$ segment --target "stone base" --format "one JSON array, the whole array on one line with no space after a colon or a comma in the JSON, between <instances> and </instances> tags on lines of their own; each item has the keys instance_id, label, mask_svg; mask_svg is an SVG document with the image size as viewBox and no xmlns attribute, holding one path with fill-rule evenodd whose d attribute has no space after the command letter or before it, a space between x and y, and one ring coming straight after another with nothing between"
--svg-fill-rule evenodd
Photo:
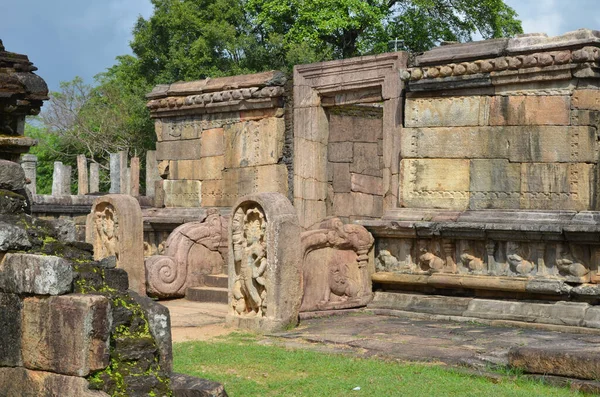
<instances>
[{"instance_id":1,"label":"stone base","mask_svg":"<svg viewBox=\"0 0 600 397\"><path fill-rule=\"evenodd\" d=\"M548 375L556 375L584 379L595 380L600 379L600 348L589 351L589 348L583 349L564 348L552 346L542 348L524 347L515 347L511 348L508 355L509 363L512 367L520 368L527 372Z\"/></svg>"},{"instance_id":2,"label":"stone base","mask_svg":"<svg viewBox=\"0 0 600 397\"><path fill-rule=\"evenodd\" d=\"M173 373L171 377L171 389L172 387L174 397L203 397L207 396L216 397L226 397L228 396L222 384L204 379L198 378L183 374Z\"/></svg>"},{"instance_id":3,"label":"stone base","mask_svg":"<svg viewBox=\"0 0 600 397\"><path fill-rule=\"evenodd\" d=\"M288 322L280 321L263 317L244 317L228 314L226 317L226 324L230 326L262 333L266 333L282 331L290 327L295 327L298 323L298 318L294 319Z\"/></svg>"},{"instance_id":4,"label":"stone base","mask_svg":"<svg viewBox=\"0 0 600 397\"><path fill-rule=\"evenodd\" d=\"M404 293L376 292L374 299L366 308L371 309L383 309L451 316L457 316L490 320L501 320L565 326L585 327L599 329L600 325L600 307L586 303L570 302L540 302L497 300L443 296L437 295L421 295Z\"/></svg>"}]
</instances>

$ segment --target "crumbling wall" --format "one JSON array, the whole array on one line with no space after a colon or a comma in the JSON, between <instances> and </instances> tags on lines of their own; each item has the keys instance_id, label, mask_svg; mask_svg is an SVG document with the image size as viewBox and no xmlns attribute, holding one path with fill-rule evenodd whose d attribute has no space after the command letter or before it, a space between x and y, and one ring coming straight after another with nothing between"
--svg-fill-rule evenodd
<instances>
[{"instance_id":1,"label":"crumbling wall","mask_svg":"<svg viewBox=\"0 0 600 397\"><path fill-rule=\"evenodd\" d=\"M288 195L288 170L284 160L285 127L284 112L285 76L279 72L266 72L253 75L237 76L158 86L148 95L151 114L155 121L157 140L157 158L159 171L163 179L156 194L160 197L156 206L177 207L229 207L242 195L259 192L278 192Z\"/></svg>"}]
</instances>

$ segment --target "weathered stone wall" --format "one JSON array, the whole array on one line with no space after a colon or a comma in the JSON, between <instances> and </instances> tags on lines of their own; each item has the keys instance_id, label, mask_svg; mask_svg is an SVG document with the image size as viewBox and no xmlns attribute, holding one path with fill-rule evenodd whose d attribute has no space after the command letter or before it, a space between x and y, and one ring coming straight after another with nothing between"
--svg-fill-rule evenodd
<instances>
[{"instance_id":1,"label":"weathered stone wall","mask_svg":"<svg viewBox=\"0 0 600 397\"><path fill-rule=\"evenodd\" d=\"M383 215L383 109L375 105L329 107L329 138L327 148L328 193L327 200L327 216L337 216L346 220L370 218L377 218Z\"/></svg>"},{"instance_id":2,"label":"weathered stone wall","mask_svg":"<svg viewBox=\"0 0 600 397\"><path fill-rule=\"evenodd\" d=\"M404 75L408 79L404 124L401 136L400 167L400 206L412 208L442 208L459 210L492 208L501 209L586 210L596 209L598 149L597 136L600 96L597 63L598 58L597 33L581 30L564 36L549 38L543 35L525 35L521 37L439 47L416 58L416 64Z\"/></svg>"},{"instance_id":3,"label":"weathered stone wall","mask_svg":"<svg viewBox=\"0 0 600 397\"><path fill-rule=\"evenodd\" d=\"M242 195L259 192L278 192L288 195L288 169L283 160L286 127L284 117L285 76L279 72L266 72L260 74L173 84L166 86L157 86L147 98L151 99L148 105L155 120L157 140L157 158L159 170L163 179L161 186L165 196L162 204L167 207L229 207Z\"/></svg>"}]
</instances>

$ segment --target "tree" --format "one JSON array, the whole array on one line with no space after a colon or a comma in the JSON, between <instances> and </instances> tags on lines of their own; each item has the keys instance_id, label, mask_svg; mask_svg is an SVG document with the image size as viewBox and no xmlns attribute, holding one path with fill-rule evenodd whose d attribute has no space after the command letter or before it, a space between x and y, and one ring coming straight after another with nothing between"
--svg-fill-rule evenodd
<instances>
[{"instance_id":1,"label":"tree","mask_svg":"<svg viewBox=\"0 0 600 397\"><path fill-rule=\"evenodd\" d=\"M361 55L389 51L389 43L396 39L401 41L400 49L416 52L425 51L441 41L469 41L477 31L484 39L509 36L522 32L521 24L516 18L516 12L501 0L293 0L249 0L247 5L257 29L267 41L271 38L282 42L289 61L295 61L299 53L313 61L328 59L346 58Z\"/></svg>"}]
</instances>

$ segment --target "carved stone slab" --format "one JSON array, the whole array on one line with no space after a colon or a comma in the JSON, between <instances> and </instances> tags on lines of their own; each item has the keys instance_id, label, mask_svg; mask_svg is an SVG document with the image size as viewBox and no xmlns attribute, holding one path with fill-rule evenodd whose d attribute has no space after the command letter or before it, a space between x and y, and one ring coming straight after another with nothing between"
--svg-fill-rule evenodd
<instances>
[{"instance_id":1,"label":"carved stone slab","mask_svg":"<svg viewBox=\"0 0 600 397\"><path fill-rule=\"evenodd\" d=\"M130 289L141 295L146 295L146 279L144 263L143 222L141 210L138 201L129 195L108 194L95 200L86 222L86 241L94 246L94 259L98 260L112 256L116 257L118 268L122 268L128 273Z\"/></svg>"},{"instance_id":2,"label":"carved stone slab","mask_svg":"<svg viewBox=\"0 0 600 397\"><path fill-rule=\"evenodd\" d=\"M331 218L320 223L315 229L304 232L301 237L304 252L303 259L303 297L301 311L309 311L339 309L363 306L370 302L372 298L371 277L374 268L373 259L369 254L374 242L372 235L361 225L345 224L338 218Z\"/></svg>"},{"instance_id":3,"label":"carved stone slab","mask_svg":"<svg viewBox=\"0 0 600 397\"><path fill-rule=\"evenodd\" d=\"M295 209L286 197L278 193L261 193L242 197L233 207L229 231L229 312L226 323L242 328L263 332L278 330L297 323L302 296L300 227Z\"/></svg>"},{"instance_id":4,"label":"carved stone slab","mask_svg":"<svg viewBox=\"0 0 600 397\"><path fill-rule=\"evenodd\" d=\"M148 294L153 297L164 298L175 298L185 296L186 288L203 285L203 275L222 273L224 265L224 259L219 250L223 240L227 235L227 220L219 215L219 209L209 209L207 218L201 222L190 222L177 227L169 236L165 244L165 254L152 256L146 259L145 264L147 279Z\"/></svg>"}]
</instances>

